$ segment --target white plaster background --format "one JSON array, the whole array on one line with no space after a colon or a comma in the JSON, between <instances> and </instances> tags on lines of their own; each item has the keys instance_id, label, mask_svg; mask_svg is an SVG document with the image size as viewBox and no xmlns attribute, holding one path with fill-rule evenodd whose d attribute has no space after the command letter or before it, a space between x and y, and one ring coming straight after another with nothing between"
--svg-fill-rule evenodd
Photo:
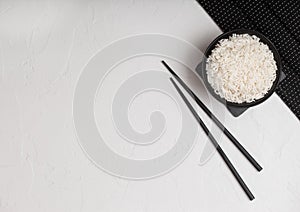
<instances>
[{"instance_id":1,"label":"white plaster background","mask_svg":"<svg viewBox=\"0 0 300 212\"><path fill-rule=\"evenodd\" d=\"M116 178L104 173L88 160L78 144L72 118L72 100L77 80L83 67L94 54L108 44L125 36L144 33L160 33L175 36L191 43L203 50L210 41L221 32L200 6L192 0L141 1L125 0L78 1L74 0L48 1L9 1L1 0L0 5L0 212L69 211L101 211L105 212L126 211L130 212L171 211L189 212L206 211L300 211L300 123L276 95L260 106L247 111L242 117L236 119L226 114L226 125L265 168L261 173L257 173L229 142L223 141L224 148L256 196L253 202L249 201L218 155L214 155L210 161L202 167L197 164L201 142L197 143L192 153L180 166L170 173L162 177L146 181L129 181ZM205 137L201 131L199 137Z\"/></svg>"}]
</instances>

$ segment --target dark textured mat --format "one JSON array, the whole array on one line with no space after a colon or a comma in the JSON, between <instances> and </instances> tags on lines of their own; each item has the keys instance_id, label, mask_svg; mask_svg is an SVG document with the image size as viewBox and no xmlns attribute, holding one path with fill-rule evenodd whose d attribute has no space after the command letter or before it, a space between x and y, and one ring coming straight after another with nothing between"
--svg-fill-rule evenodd
<instances>
[{"instance_id":1,"label":"dark textured mat","mask_svg":"<svg viewBox=\"0 0 300 212\"><path fill-rule=\"evenodd\" d=\"M286 75L285 79L279 86L276 91L276 92L296 116L300 119L300 1L294 0L197 0L200 4L223 31L229 31L234 29L245 28L252 29L261 32L271 40L277 48L283 60L283 70Z\"/></svg>"}]
</instances>

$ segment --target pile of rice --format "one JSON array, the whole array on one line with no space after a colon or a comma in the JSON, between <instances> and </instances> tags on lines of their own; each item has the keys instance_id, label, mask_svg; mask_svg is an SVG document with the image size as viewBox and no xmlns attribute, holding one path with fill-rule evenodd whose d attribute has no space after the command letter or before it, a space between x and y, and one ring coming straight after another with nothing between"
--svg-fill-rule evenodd
<instances>
[{"instance_id":1,"label":"pile of rice","mask_svg":"<svg viewBox=\"0 0 300 212\"><path fill-rule=\"evenodd\" d=\"M258 37L254 35L244 34L234 34L227 39L220 40L219 42L213 50L207 61L207 71L208 81L216 93L223 98L230 102L241 103L245 102L249 103L261 98L270 90L276 78L276 73L277 67L273 54L267 45L259 41Z\"/></svg>"}]
</instances>

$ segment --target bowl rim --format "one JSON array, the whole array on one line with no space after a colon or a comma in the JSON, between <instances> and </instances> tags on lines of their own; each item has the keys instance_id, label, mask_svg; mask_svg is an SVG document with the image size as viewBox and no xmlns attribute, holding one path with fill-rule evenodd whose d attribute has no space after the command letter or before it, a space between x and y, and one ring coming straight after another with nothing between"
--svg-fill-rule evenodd
<instances>
[{"instance_id":1,"label":"bowl rim","mask_svg":"<svg viewBox=\"0 0 300 212\"><path fill-rule=\"evenodd\" d=\"M204 83L206 87L213 96L218 100L224 104L229 106L240 107L249 107L257 105L263 102L269 98L275 91L279 83L280 76L282 69L282 63L280 55L275 46L266 36L261 33L254 30L246 29L236 29L221 34L212 41L207 48L204 54L204 58L202 62L203 78ZM262 43L266 44L272 52L277 65L276 78L271 88L270 89L263 97L252 102L247 102L239 103L227 101L225 98L223 98L216 93L208 81L206 67L207 59L210 55L212 50L213 50L220 40L228 38L234 34L245 34L254 35L258 37Z\"/></svg>"}]
</instances>

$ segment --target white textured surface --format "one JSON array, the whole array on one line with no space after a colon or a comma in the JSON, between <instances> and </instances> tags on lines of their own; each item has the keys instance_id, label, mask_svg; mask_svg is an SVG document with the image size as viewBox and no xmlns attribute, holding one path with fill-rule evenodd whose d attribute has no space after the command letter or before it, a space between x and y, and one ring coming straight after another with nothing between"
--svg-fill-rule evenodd
<instances>
[{"instance_id":1,"label":"white textured surface","mask_svg":"<svg viewBox=\"0 0 300 212\"><path fill-rule=\"evenodd\" d=\"M226 125L242 142L264 167L262 173L257 173L228 142L223 142L224 148L256 196L253 202L249 201L217 154L204 166L198 166L200 144L198 143L189 157L175 170L164 176L146 181L127 181L113 177L101 171L88 160L78 144L72 118L72 99L77 79L82 69L92 55L109 43L125 36L144 33L162 33L178 37L194 44L202 50L220 31L197 3L192 1L93 1L61 1L1 1L0 6L0 185L0 212L31 211L106 211L128 211L132 212L169 211L300 211L300 123L275 94L265 104L247 111L242 117L236 119L227 114Z\"/></svg>"}]
</instances>

